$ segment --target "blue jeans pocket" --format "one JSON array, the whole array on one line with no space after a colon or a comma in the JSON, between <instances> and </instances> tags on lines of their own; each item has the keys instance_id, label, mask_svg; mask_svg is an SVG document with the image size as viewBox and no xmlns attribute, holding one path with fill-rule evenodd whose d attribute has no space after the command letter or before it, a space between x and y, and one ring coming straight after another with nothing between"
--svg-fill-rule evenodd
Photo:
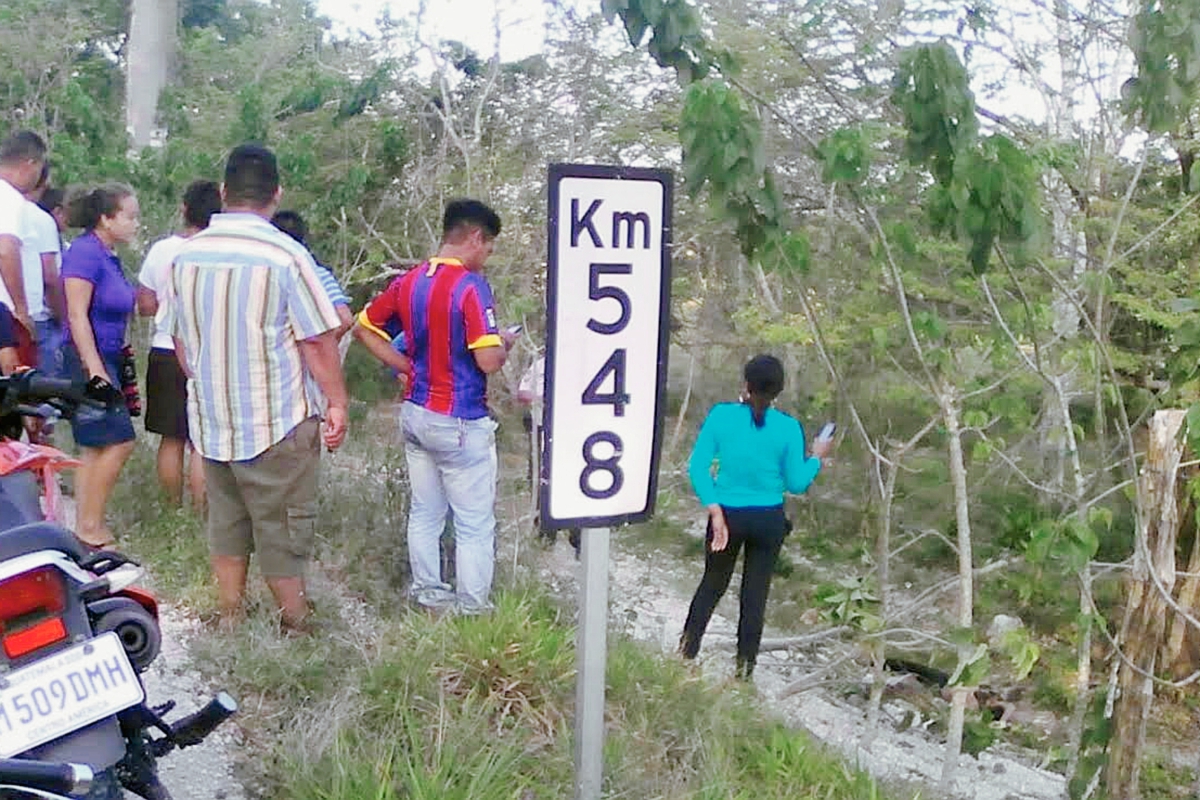
<instances>
[{"instance_id":1,"label":"blue jeans pocket","mask_svg":"<svg viewBox=\"0 0 1200 800\"><path fill-rule=\"evenodd\" d=\"M406 407L402 414L402 428L405 441L432 453L455 453L463 448L463 431L459 421L455 418L436 415L423 409Z\"/></svg>"}]
</instances>

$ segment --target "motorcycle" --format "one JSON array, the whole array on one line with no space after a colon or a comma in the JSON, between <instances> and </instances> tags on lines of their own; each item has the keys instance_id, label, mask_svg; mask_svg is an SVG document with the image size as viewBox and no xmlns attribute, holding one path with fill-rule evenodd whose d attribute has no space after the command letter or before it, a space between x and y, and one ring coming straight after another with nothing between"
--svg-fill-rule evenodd
<instances>
[{"instance_id":1,"label":"motorcycle","mask_svg":"<svg viewBox=\"0 0 1200 800\"><path fill-rule=\"evenodd\" d=\"M71 800L64 795L84 796L90 789L95 777L93 771L87 765L51 763L12 759L0 759L0 791L11 790L47 800Z\"/></svg>"},{"instance_id":2,"label":"motorcycle","mask_svg":"<svg viewBox=\"0 0 1200 800\"><path fill-rule=\"evenodd\" d=\"M170 800L170 793L158 779L157 760L173 750L197 744L238 710L234 699L222 691L198 711L172 723L165 719L176 703L148 706L141 677L157 657L162 643L154 595L135 585L144 572L137 564L114 550L89 548L63 527L45 518L48 510L53 517L57 487L56 469L72 463L60 450L18 442L23 417L68 418L80 408L125 401L109 384L78 385L30 370L0 378L0 551L0 765L6 760L84 764L94 773L84 797L88 800L121 800L124 788L148 800ZM10 797L11 787L0 786L0 798Z\"/></svg>"}]
</instances>

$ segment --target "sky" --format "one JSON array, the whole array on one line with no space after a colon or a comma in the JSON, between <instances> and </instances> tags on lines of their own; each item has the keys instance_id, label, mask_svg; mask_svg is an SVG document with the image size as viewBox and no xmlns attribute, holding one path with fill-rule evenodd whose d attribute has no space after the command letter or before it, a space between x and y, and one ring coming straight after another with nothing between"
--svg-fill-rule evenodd
<instances>
[{"instance_id":1,"label":"sky","mask_svg":"<svg viewBox=\"0 0 1200 800\"><path fill-rule=\"evenodd\" d=\"M502 61L514 61L539 52L543 45L547 13L557 13L547 0L315 0L319 12L331 19L339 31L373 30L376 17L388 10L395 18L414 19L423 3L425 7L420 30L422 40L428 43L449 39L462 41L485 59L497 50L496 29L499 25L499 51ZM1004 28L1025 33L1007 42L999 39L1001 55L982 49L976 51L972 82L981 106L999 114L1042 121L1047 117L1046 97L1032 89L1027 77L1007 63L1017 55L1013 50L1023 50L1035 44L1053 41L1054 27L1044 3L1039 0L1005 0L996 16ZM1131 72L1130 65L1103 64L1112 53L1088 52L1079 67L1085 71L1110 72L1109 98ZM1078 97L1077 119L1086 119L1098 113L1094 96L1082 91ZM580 10L600 7L600 0L554 0L557 4ZM1057 61L1052 55L1040 67L1051 87L1057 83ZM1141 141L1127 140L1127 147ZM993 82L990 92L986 84Z\"/></svg>"},{"instance_id":2,"label":"sky","mask_svg":"<svg viewBox=\"0 0 1200 800\"><path fill-rule=\"evenodd\" d=\"M462 41L482 56L490 56L495 52L497 21L500 29L500 55L504 61L518 60L542 50L546 5L538 0L426 0L421 26L422 38L428 41L447 39ZM343 31L359 29L371 31L378 16L387 10L396 18L415 17L421 5L420 0L317 0L316 5L321 14L328 17Z\"/></svg>"}]
</instances>

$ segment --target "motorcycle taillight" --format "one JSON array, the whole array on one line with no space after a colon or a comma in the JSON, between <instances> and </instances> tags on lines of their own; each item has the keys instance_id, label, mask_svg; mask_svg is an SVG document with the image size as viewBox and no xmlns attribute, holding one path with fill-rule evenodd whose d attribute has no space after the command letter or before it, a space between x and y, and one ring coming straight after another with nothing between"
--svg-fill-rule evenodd
<instances>
[{"instance_id":1,"label":"motorcycle taillight","mask_svg":"<svg viewBox=\"0 0 1200 800\"><path fill-rule=\"evenodd\" d=\"M66 589L63 577L55 568L48 566L29 571L0 582L0 636L5 654L11 660L67 638L68 634L62 616L66 603Z\"/></svg>"}]
</instances>

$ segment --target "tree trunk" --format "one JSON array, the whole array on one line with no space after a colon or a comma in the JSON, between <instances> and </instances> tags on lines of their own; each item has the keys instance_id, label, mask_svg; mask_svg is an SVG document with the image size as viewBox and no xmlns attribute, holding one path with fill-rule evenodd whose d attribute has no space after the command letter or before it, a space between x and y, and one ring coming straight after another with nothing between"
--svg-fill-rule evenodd
<instances>
[{"instance_id":1,"label":"tree trunk","mask_svg":"<svg viewBox=\"0 0 1200 800\"><path fill-rule=\"evenodd\" d=\"M1093 618L1095 610L1092 598L1092 582L1090 568L1086 566L1079 572L1081 629L1077 650L1077 669L1074 704L1068 732L1067 767L1068 786L1064 791L1069 798L1069 783L1079 767L1088 708L1091 700L1091 664L1093 640Z\"/></svg>"},{"instance_id":2,"label":"tree trunk","mask_svg":"<svg viewBox=\"0 0 1200 800\"><path fill-rule=\"evenodd\" d=\"M178 0L133 0L127 51L126 82L126 120L132 146L137 150L160 142L161 133L157 123L157 108L161 91L170 79L176 55L179 13Z\"/></svg>"},{"instance_id":3,"label":"tree trunk","mask_svg":"<svg viewBox=\"0 0 1200 800\"><path fill-rule=\"evenodd\" d=\"M1126 616L1117 641L1126 655L1119 668L1106 779L1108 796L1117 800L1133 800L1137 797L1142 753L1145 745L1146 725L1153 703L1153 680L1165 637L1169 609L1162 592L1170 592L1175 582L1175 545L1180 525L1177 470L1184 450L1178 434L1187 416L1184 410L1157 411L1151 421L1147 454L1141 477L1145 505L1139 512L1133 570L1127 584Z\"/></svg>"},{"instance_id":4,"label":"tree trunk","mask_svg":"<svg viewBox=\"0 0 1200 800\"><path fill-rule=\"evenodd\" d=\"M1182 679L1200 667L1200 633L1182 615L1174 614L1163 656L1163 663L1173 678ZM1200 607L1200 530L1193 525L1193 538L1191 552L1186 570L1187 574L1182 583L1176 598L1180 607L1189 611L1195 616ZM1193 509L1189 500L1187 506L1181 513L1181 519L1188 519L1183 513Z\"/></svg>"},{"instance_id":5,"label":"tree trunk","mask_svg":"<svg viewBox=\"0 0 1200 800\"><path fill-rule=\"evenodd\" d=\"M949 465L956 509L959 593L956 624L960 629L967 630L973 627L973 556L965 464L962 447L959 398L953 388L947 387L940 392L939 401L945 423L949 445ZM975 687L955 686L952 690L952 697L941 783L944 790L952 791L960 754L967 698ZM974 646L968 644L959 646L959 663L971 657Z\"/></svg>"},{"instance_id":6,"label":"tree trunk","mask_svg":"<svg viewBox=\"0 0 1200 800\"><path fill-rule=\"evenodd\" d=\"M889 620L891 611L889 586L892 510L900 459L904 454L894 447L889 453L893 464L884 464L881 459L876 459L876 473L881 493L876 546L876 571L879 588L880 616L885 621ZM878 730L879 715L886 678L884 666L886 655L886 639L880 635L872 645L872 687L868 709L868 723L858 745L865 750L870 750Z\"/></svg>"}]
</instances>

